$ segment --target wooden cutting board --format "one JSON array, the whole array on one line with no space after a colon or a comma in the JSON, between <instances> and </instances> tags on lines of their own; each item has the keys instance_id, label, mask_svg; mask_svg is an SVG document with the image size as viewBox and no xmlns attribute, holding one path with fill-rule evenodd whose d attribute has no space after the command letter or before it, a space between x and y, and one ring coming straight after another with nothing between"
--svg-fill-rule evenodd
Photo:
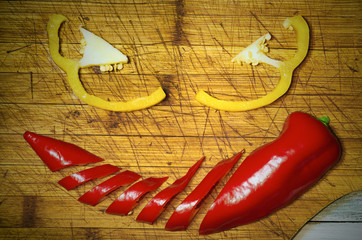
<instances>
[{"instance_id":1,"label":"wooden cutting board","mask_svg":"<svg viewBox=\"0 0 362 240\"><path fill-rule=\"evenodd\" d=\"M0 239L163 239L178 238L237 239L290 239L305 222L328 204L346 193L362 189L361 149L362 132L361 96L362 83L360 70L361 2L356 0L296 1L220 1L202 0L152 1L0 1L0 82ZM252 150L275 139L279 135L285 118L294 111L303 111L316 116L328 115L331 119L331 126L343 145L343 153L340 163L335 167L311 189L289 206L262 220L221 233L198 237L198 228L211 203L232 173ZM104 179L88 183L72 191L66 191L56 183L60 178L87 167L76 167L54 173L50 172L23 139L22 134L27 130L73 143L103 158L105 162L140 173L144 178L170 176L159 190L145 196L130 216L122 217L105 214L103 210L126 189L119 189L94 208L77 202L78 197ZM161 85L168 95L162 103L149 109L128 113L116 113L90 107L79 100L72 92L63 71L56 66L49 55L46 28L49 15L56 13L64 14L69 20L60 30L62 55L80 60L80 25L105 39L128 56L130 61L121 72L99 73L93 69L82 69L80 77L88 92L108 100L127 100L146 95ZM271 91L280 78L276 69L264 64L256 66L240 66L230 61L241 49L269 31L273 37L269 44L271 57L282 60L292 57L296 49L295 35L281 27L286 18L300 13L309 24L311 31L310 51L304 62L294 71L293 82L287 94L269 106L246 112L222 112L202 106L194 98L196 92L202 88L218 98L233 100L255 99ZM179 203L190 193L217 162L230 156L243 149L247 150L242 159L200 206L200 211L185 232L169 232L164 230L165 223ZM187 188L175 198L153 226L135 222L137 215L154 194L182 176L202 155L207 158Z\"/></svg>"}]
</instances>

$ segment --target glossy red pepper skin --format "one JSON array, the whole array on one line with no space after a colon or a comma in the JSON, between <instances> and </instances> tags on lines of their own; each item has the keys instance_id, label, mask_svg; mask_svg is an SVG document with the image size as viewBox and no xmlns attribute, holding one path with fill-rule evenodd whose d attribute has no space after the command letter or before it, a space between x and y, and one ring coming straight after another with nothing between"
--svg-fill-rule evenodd
<instances>
[{"instance_id":1,"label":"glossy red pepper skin","mask_svg":"<svg viewBox=\"0 0 362 240\"><path fill-rule=\"evenodd\" d=\"M48 167L51 171L55 171L71 166L75 165L79 165L99 162L104 160L95 155L73 144L65 142L48 137L36 134L32 132L26 131L23 136L37 154Z\"/></svg>"},{"instance_id":2,"label":"glossy red pepper skin","mask_svg":"<svg viewBox=\"0 0 362 240\"><path fill-rule=\"evenodd\" d=\"M122 194L106 209L106 213L121 215L126 215L137 205L137 201L145 194L151 191L155 190L163 184L169 177L157 178L151 177L138 182L133 185Z\"/></svg>"},{"instance_id":3,"label":"glossy red pepper skin","mask_svg":"<svg viewBox=\"0 0 362 240\"><path fill-rule=\"evenodd\" d=\"M131 171L126 170L126 171L120 173L112 177L98 185L93 188L81 196L78 200L78 201L94 206L98 204L103 197L122 186L130 184L142 177L138 174Z\"/></svg>"},{"instance_id":4,"label":"glossy red pepper skin","mask_svg":"<svg viewBox=\"0 0 362 240\"><path fill-rule=\"evenodd\" d=\"M302 194L322 177L332 166L338 162L341 154L341 146L337 139L321 121L305 113L299 112L294 112L287 118L280 136L274 141L259 148L254 151L246 158L227 183L213 203L202 222L199 231L200 234L208 234L222 231L258 220L287 205Z\"/></svg>"},{"instance_id":5,"label":"glossy red pepper skin","mask_svg":"<svg viewBox=\"0 0 362 240\"><path fill-rule=\"evenodd\" d=\"M108 164L104 164L106 165L103 165L87 169L70 175L57 182L66 189L71 190L80 185L94 179L104 177L119 171L120 169L119 167Z\"/></svg>"},{"instance_id":6,"label":"glossy red pepper skin","mask_svg":"<svg viewBox=\"0 0 362 240\"><path fill-rule=\"evenodd\" d=\"M203 157L193 165L188 171L185 176L176 180L173 184L161 191L155 196L151 199L149 203L144 207L138 216L136 220L138 221L145 222L151 224L155 221L165 208L167 204L172 198L185 189L191 179L194 175L205 158Z\"/></svg>"},{"instance_id":7,"label":"glossy red pepper skin","mask_svg":"<svg viewBox=\"0 0 362 240\"><path fill-rule=\"evenodd\" d=\"M197 213L199 209L198 208L202 201L219 181L227 174L240 158L243 152L243 151L230 158L219 162L205 177L200 183L183 201L176 209L171 216L166 224L165 229L171 231L175 231L186 230L188 226L194 217Z\"/></svg>"}]
</instances>

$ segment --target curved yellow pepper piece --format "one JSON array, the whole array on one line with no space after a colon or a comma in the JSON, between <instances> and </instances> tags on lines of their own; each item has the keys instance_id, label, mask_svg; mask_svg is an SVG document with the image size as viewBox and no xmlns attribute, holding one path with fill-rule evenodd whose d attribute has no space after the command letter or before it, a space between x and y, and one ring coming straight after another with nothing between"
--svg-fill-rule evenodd
<instances>
[{"instance_id":1,"label":"curved yellow pepper piece","mask_svg":"<svg viewBox=\"0 0 362 240\"><path fill-rule=\"evenodd\" d=\"M290 30L294 30L297 36L297 51L295 55L292 59L284 61L284 62L271 59L262 53L269 51L265 45L265 40L270 40L270 35L267 34L259 39L243 51L236 57L232 60L239 62L244 61L253 65L258 65L258 60L261 62L267 63L278 68L280 72L280 80L276 87L268 94L258 99L247 101L229 101L216 99L202 90L197 93L196 100L202 104L219 110L230 111L246 111L262 107L273 102L286 93L290 86L294 69L302 62L307 54L309 45L309 29L308 25L302 16L296 16L289 18L287 18L283 24L284 27ZM255 45L259 45L259 49L255 50ZM253 58L253 54L258 56L254 56L258 59Z\"/></svg>"},{"instance_id":2,"label":"curved yellow pepper piece","mask_svg":"<svg viewBox=\"0 0 362 240\"><path fill-rule=\"evenodd\" d=\"M49 20L47 25L47 29L49 40L49 46L50 54L54 62L67 73L69 83L74 93L78 97L84 102L92 106L104 109L113 111L126 112L138 110L147 108L159 103L164 99L166 95L162 88L160 87L155 91L148 96L138 98L130 101L124 102L113 102L107 101L101 98L88 94L84 88L79 78L79 70L82 66L77 61L70 59L64 57L60 55L59 50L60 49L58 32L61 25L64 21L68 21L66 17L62 15L57 14L51 16Z\"/></svg>"}]
</instances>

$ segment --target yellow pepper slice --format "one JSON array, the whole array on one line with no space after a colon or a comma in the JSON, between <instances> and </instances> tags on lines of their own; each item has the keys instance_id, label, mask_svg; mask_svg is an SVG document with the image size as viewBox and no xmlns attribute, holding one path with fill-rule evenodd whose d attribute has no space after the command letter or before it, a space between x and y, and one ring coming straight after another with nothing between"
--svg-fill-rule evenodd
<instances>
[{"instance_id":1,"label":"yellow pepper slice","mask_svg":"<svg viewBox=\"0 0 362 240\"><path fill-rule=\"evenodd\" d=\"M260 62L267 63L279 69L280 73L280 79L276 87L268 94L258 99L247 101L232 101L220 100L211 96L203 90L199 91L196 96L196 100L202 104L219 110L230 111L246 111L262 107L272 103L287 92L290 86L294 69L303 61L307 54L309 46L309 29L308 25L302 16L298 15L285 20L283 24L284 27L290 30L294 30L297 36L297 51L292 59L284 61L278 61L268 57L263 53L268 51L265 41L270 39L269 33L262 37L245 49L231 61L240 63L242 61L256 65Z\"/></svg>"},{"instance_id":2,"label":"yellow pepper slice","mask_svg":"<svg viewBox=\"0 0 362 240\"><path fill-rule=\"evenodd\" d=\"M82 66L77 61L63 57L59 52L60 48L59 41L59 29L62 23L68 19L64 16L59 14L51 15L47 25L47 29L49 40L49 48L50 54L54 62L62 69L67 73L69 83L72 89L76 96L86 103L92 106L112 111L127 112L144 109L152 106L162 101L166 96L166 95L162 88L160 87L148 96L138 98L130 101L124 102L111 102L87 93L82 84L79 78L79 70Z\"/></svg>"}]
</instances>

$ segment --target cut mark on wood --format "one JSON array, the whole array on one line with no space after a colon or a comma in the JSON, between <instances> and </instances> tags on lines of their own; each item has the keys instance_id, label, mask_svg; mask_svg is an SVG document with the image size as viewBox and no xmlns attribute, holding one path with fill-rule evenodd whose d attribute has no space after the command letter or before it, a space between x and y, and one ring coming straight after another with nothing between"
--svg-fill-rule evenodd
<instances>
[{"instance_id":1,"label":"cut mark on wood","mask_svg":"<svg viewBox=\"0 0 362 240\"><path fill-rule=\"evenodd\" d=\"M34 99L34 95L33 92L34 94L33 87L33 72L30 72L30 81L31 87L30 85L31 95L31 99Z\"/></svg>"},{"instance_id":2,"label":"cut mark on wood","mask_svg":"<svg viewBox=\"0 0 362 240\"><path fill-rule=\"evenodd\" d=\"M168 54L170 55L171 54L168 49L165 41L159 29L157 27L156 30L164 47Z\"/></svg>"},{"instance_id":3,"label":"cut mark on wood","mask_svg":"<svg viewBox=\"0 0 362 240\"><path fill-rule=\"evenodd\" d=\"M228 54L229 56L233 56L232 55L224 46L219 40L216 39L218 38L213 37L213 38L222 49L222 50Z\"/></svg>"},{"instance_id":4,"label":"cut mark on wood","mask_svg":"<svg viewBox=\"0 0 362 240\"><path fill-rule=\"evenodd\" d=\"M267 28L255 14L251 11L250 12L250 13L257 21L266 31L270 33L270 32ZM283 44L274 36L272 37L279 43L282 48L283 46Z\"/></svg>"},{"instance_id":5,"label":"cut mark on wood","mask_svg":"<svg viewBox=\"0 0 362 240\"><path fill-rule=\"evenodd\" d=\"M354 73L359 72L359 71L352 67L346 64L347 67Z\"/></svg>"},{"instance_id":6,"label":"cut mark on wood","mask_svg":"<svg viewBox=\"0 0 362 240\"><path fill-rule=\"evenodd\" d=\"M26 45L21 47L11 50L6 51L6 53L12 53L23 49L31 46L33 44L28 44Z\"/></svg>"},{"instance_id":7,"label":"cut mark on wood","mask_svg":"<svg viewBox=\"0 0 362 240\"><path fill-rule=\"evenodd\" d=\"M184 33L183 31L183 27L185 12L185 4L183 0L177 0L176 3L176 10L175 29L174 38L173 40L174 44L179 45L181 45L183 38Z\"/></svg>"},{"instance_id":8,"label":"cut mark on wood","mask_svg":"<svg viewBox=\"0 0 362 240\"><path fill-rule=\"evenodd\" d=\"M35 196L24 196L23 201L23 206L22 223L22 227L25 228L31 228L35 226L35 222L36 216L35 217L36 211L36 205L37 197Z\"/></svg>"}]
</instances>

